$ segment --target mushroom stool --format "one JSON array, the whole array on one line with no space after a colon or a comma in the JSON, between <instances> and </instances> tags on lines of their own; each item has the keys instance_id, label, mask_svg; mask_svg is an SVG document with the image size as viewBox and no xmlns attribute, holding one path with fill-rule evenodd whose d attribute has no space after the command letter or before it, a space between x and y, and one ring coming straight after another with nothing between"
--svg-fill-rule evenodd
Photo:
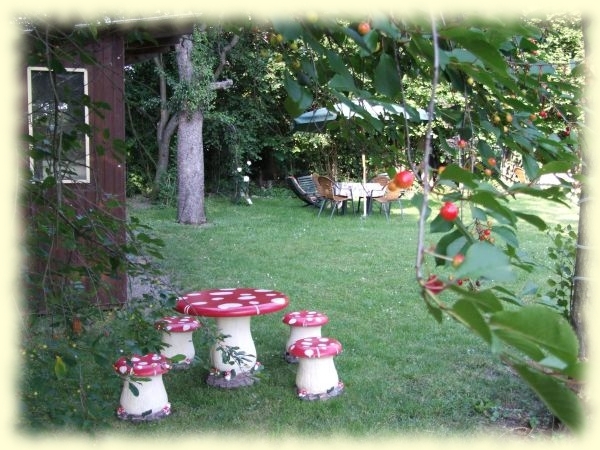
<instances>
[{"instance_id":1,"label":"mushroom stool","mask_svg":"<svg viewBox=\"0 0 600 450\"><path fill-rule=\"evenodd\" d=\"M165 356L157 353L151 353L144 355L134 355L130 358L122 357L115 362L113 366L116 372L125 380L120 397L120 404L117 410L117 418L136 422L157 420L165 417L171 413L171 408L163 381L162 375L170 370L170 366Z\"/></svg>"},{"instance_id":2,"label":"mushroom stool","mask_svg":"<svg viewBox=\"0 0 600 450\"><path fill-rule=\"evenodd\" d=\"M299 359L290 355L288 349L294 342L302 338L309 337L321 337L321 327L329 321L328 317L323 313L315 311L302 310L300 311L294 311L287 314L283 317L282 322L290 326L290 334L285 346L286 350L283 358L289 363L297 363Z\"/></svg>"},{"instance_id":3,"label":"mushroom stool","mask_svg":"<svg viewBox=\"0 0 600 450\"><path fill-rule=\"evenodd\" d=\"M296 376L296 386L298 397L303 400L325 400L341 394L344 388L343 384L339 379L333 358L342 351L342 344L335 339L327 337L307 337L296 341L289 348L290 355L298 358L298 368Z\"/></svg>"},{"instance_id":4,"label":"mushroom stool","mask_svg":"<svg viewBox=\"0 0 600 450\"><path fill-rule=\"evenodd\" d=\"M182 315L174 315L161 318L155 322L155 327L162 331L162 341L165 346L160 353L170 359L174 359L171 363L172 369L188 369L191 365L195 354L195 350L193 342L193 332L197 330L200 326L200 322L196 319L190 316ZM179 360L180 359L183 355L183 359ZM179 358L174 357L179 356Z\"/></svg>"}]
</instances>

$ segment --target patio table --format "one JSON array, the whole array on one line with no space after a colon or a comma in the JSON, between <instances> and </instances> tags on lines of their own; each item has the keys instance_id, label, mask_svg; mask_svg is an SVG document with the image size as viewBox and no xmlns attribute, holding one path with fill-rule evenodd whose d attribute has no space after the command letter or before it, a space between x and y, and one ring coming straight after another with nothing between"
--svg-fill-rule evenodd
<instances>
[{"instance_id":1,"label":"patio table","mask_svg":"<svg viewBox=\"0 0 600 450\"><path fill-rule=\"evenodd\" d=\"M222 340L215 342L211 348L210 355L212 367L206 381L208 385L229 388L252 385L256 379L253 374L263 368L257 358L256 347L251 332L251 317L280 311L288 306L289 298L283 293L267 289L245 288L228 288L226 289L211 289L191 292L177 299L175 309L183 314L214 318L219 332L223 336ZM237 355L228 353L228 347L235 348Z\"/></svg>"},{"instance_id":2,"label":"patio table","mask_svg":"<svg viewBox=\"0 0 600 450\"><path fill-rule=\"evenodd\" d=\"M370 214L372 207L372 199L374 198L383 196L385 192L385 187L378 183L370 182L365 183L357 182L349 182L346 181L342 182L337 182L334 191L335 194L342 195L351 196L354 200L364 198L366 203L366 213Z\"/></svg>"}]
</instances>

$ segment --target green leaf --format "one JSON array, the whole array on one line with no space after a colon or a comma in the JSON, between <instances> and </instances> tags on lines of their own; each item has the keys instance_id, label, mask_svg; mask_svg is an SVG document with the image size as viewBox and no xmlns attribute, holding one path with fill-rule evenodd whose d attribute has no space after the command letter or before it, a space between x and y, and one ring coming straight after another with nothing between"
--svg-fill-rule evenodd
<instances>
[{"instance_id":1,"label":"green leaf","mask_svg":"<svg viewBox=\"0 0 600 450\"><path fill-rule=\"evenodd\" d=\"M512 365L522 379L531 387L542 400L553 414L557 417L570 429L574 431L581 431L583 424L583 413L582 406L576 394L562 383L550 376L534 370L524 364L516 363Z\"/></svg>"},{"instance_id":2,"label":"green leaf","mask_svg":"<svg viewBox=\"0 0 600 450\"><path fill-rule=\"evenodd\" d=\"M364 38L352 27L341 27L341 31L352 39L353 39L355 43L359 46L360 50L360 56L367 56L371 54L371 50L368 46Z\"/></svg>"},{"instance_id":3,"label":"green leaf","mask_svg":"<svg viewBox=\"0 0 600 450\"><path fill-rule=\"evenodd\" d=\"M497 49L485 41L477 39L462 39L459 35L456 40L472 53L480 58L482 61L499 75L507 71L508 67L504 58Z\"/></svg>"},{"instance_id":4,"label":"green leaf","mask_svg":"<svg viewBox=\"0 0 600 450\"><path fill-rule=\"evenodd\" d=\"M139 390L135 385L134 383L130 382L128 382L128 387L129 391L134 395L132 396L138 397L139 395Z\"/></svg>"},{"instance_id":5,"label":"green leaf","mask_svg":"<svg viewBox=\"0 0 600 450\"><path fill-rule=\"evenodd\" d=\"M298 39L302 37L303 31L301 24L295 21L285 20L277 20L273 20L273 27L275 31L283 36L286 41L292 41Z\"/></svg>"},{"instance_id":6,"label":"green leaf","mask_svg":"<svg viewBox=\"0 0 600 450\"><path fill-rule=\"evenodd\" d=\"M477 219L484 222L487 221L487 215L484 210L483 210L472 203L469 203L471 213L473 220Z\"/></svg>"},{"instance_id":7,"label":"green leaf","mask_svg":"<svg viewBox=\"0 0 600 450\"><path fill-rule=\"evenodd\" d=\"M335 72L345 78L352 79L351 74L347 66L339 55L339 54L328 49L326 53L328 63Z\"/></svg>"},{"instance_id":8,"label":"green leaf","mask_svg":"<svg viewBox=\"0 0 600 450\"><path fill-rule=\"evenodd\" d=\"M329 80L328 84L331 89L343 91L348 91L352 92L356 91L356 86L354 80L349 72L348 74L336 74Z\"/></svg>"},{"instance_id":9,"label":"green leaf","mask_svg":"<svg viewBox=\"0 0 600 450\"><path fill-rule=\"evenodd\" d=\"M492 157L496 157L496 156L493 150L487 142L483 140L479 140L477 143L477 148L479 151L482 160L487 161L488 158Z\"/></svg>"},{"instance_id":10,"label":"green leaf","mask_svg":"<svg viewBox=\"0 0 600 450\"><path fill-rule=\"evenodd\" d=\"M449 246L458 241L462 239L465 243L466 240L462 233L459 229L454 229L453 231L442 236L436 245L436 253L442 255L452 256L454 254L449 252ZM436 266L442 265L446 263L445 259L436 257Z\"/></svg>"},{"instance_id":11,"label":"green leaf","mask_svg":"<svg viewBox=\"0 0 600 450\"><path fill-rule=\"evenodd\" d=\"M368 33L363 38L367 46L371 52L376 52L380 46L380 35L377 30L373 29Z\"/></svg>"},{"instance_id":12,"label":"green leaf","mask_svg":"<svg viewBox=\"0 0 600 450\"><path fill-rule=\"evenodd\" d=\"M400 93L400 80L393 58L386 53L383 53L380 58L377 67L375 68L374 77L375 88L384 95L393 98Z\"/></svg>"},{"instance_id":13,"label":"green leaf","mask_svg":"<svg viewBox=\"0 0 600 450\"><path fill-rule=\"evenodd\" d=\"M417 208L419 212L421 211L424 198L423 194L421 193L415 193L411 199L410 204ZM427 204L425 214L425 219L426 219L430 216L431 212L431 208Z\"/></svg>"},{"instance_id":14,"label":"green leaf","mask_svg":"<svg viewBox=\"0 0 600 450\"><path fill-rule=\"evenodd\" d=\"M455 59L461 63L465 63L469 65L476 64L482 66L482 63L478 61L478 58L471 52L461 48L457 48L450 51L445 51L446 56L448 61Z\"/></svg>"},{"instance_id":15,"label":"green leaf","mask_svg":"<svg viewBox=\"0 0 600 450\"><path fill-rule=\"evenodd\" d=\"M448 232L454 227L454 223L443 219L439 213L433 219L430 224L430 232L433 233Z\"/></svg>"},{"instance_id":16,"label":"green leaf","mask_svg":"<svg viewBox=\"0 0 600 450\"><path fill-rule=\"evenodd\" d=\"M286 98L285 105L287 111L294 117L295 117L305 111L312 103L313 98L309 90L302 86L288 74L284 78L284 84L288 97Z\"/></svg>"},{"instance_id":17,"label":"green leaf","mask_svg":"<svg viewBox=\"0 0 600 450\"><path fill-rule=\"evenodd\" d=\"M522 157L523 164L522 164L527 176L529 180L533 180L537 178L539 169L538 163L536 159L532 155L528 153L524 153Z\"/></svg>"},{"instance_id":18,"label":"green leaf","mask_svg":"<svg viewBox=\"0 0 600 450\"><path fill-rule=\"evenodd\" d=\"M545 231L548 227L544 220L542 219L538 216L521 212L515 211L514 210L514 214L518 217L528 222L536 227L541 231Z\"/></svg>"},{"instance_id":19,"label":"green leaf","mask_svg":"<svg viewBox=\"0 0 600 450\"><path fill-rule=\"evenodd\" d=\"M402 35L400 31L397 27L383 11L374 12L371 22L372 22L373 28L379 30L383 34L391 37L398 40L403 40ZM404 38L405 40L408 38Z\"/></svg>"},{"instance_id":20,"label":"green leaf","mask_svg":"<svg viewBox=\"0 0 600 450\"><path fill-rule=\"evenodd\" d=\"M461 295L462 299L470 302L479 310L485 313L492 313L502 311L502 305L500 301L493 292L492 290L488 289L477 291L468 290L462 289L453 285L449 287L449 288L457 292Z\"/></svg>"},{"instance_id":21,"label":"green leaf","mask_svg":"<svg viewBox=\"0 0 600 450\"><path fill-rule=\"evenodd\" d=\"M533 360L537 361L541 361L545 356L544 352L536 344L526 337L520 334L512 332L512 330L498 329L495 328L493 323L489 323L493 330L493 335L506 344L522 353Z\"/></svg>"},{"instance_id":22,"label":"green leaf","mask_svg":"<svg viewBox=\"0 0 600 450\"><path fill-rule=\"evenodd\" d=\"M55 358L54 371L55 374L58 379L61 379L65 377L67 373L67 367L66 365L61 357L57 355Z\"/></svg>"},{"instance_id":23,"label":"green leaf","mask_svg":"<svg viewBox=\"0 0 600 450\"><path fill-rule=\"evenodd\" d=\"M529 305L514 311L506 311L497 313L493 315L490 322L494 329L503 331L548 352L563 361L568 367L577 363L579 345L576 335L567 320L561 315L544 306L538 305ZM536 357L533 353L527 353L539 362L548 355L540 351Z\"/></svg>"},{"instance_id":24,"label":"green leaf","mask_svg":"<svg viewBox=\"0 0 600 450\"><path fill-rule=\"evenodd\" d=\"M514 229L507 226L502 225L492 226L492 232L497 235L501 237L507 244L517 248L519 247L518 239Z\"/></svg>"},{"instance_id":25,"label":"green leaf","mask_svg":"<svg viewBox=\"0 0 600 450\"><path fill-rule=\"evenodd\" d=\"M572 169L572 162L563 160L554 160L556 161L551 161L543 165L538 172L538 177L544 174L555 173L565 173Z\"/></svg>"},{"instance_id":26,"label":"green leaf","mask_svg":"<svg viewBox=\"0 0 600 450\"><path fill-rule=\"evenodd\" d=\"M480 205L485 207L490 215L500 219L505 219L512 223L516 223L516 218L511 208L500 203L497 199L494 193L487 191L479 190L472 195L469 200Z\"/></svg>"},{"instance_id":27,"label":"green leaf","mask_svg":"<svg viewBox=\"0 0 600 450\"><path fill-rule=\"evenodd\" d=\"M467 187L474 189L477 187L477 183L475 180L474 174L460 167L455 164L449 164L442 173L439 177L440 180L451 180L457 183L461 183Z\"/></svg>"},{"instance_id":28,"label":"green leaf","mask_svg":"<svg viewBox=\"0 0 600 450\"><path fill-rule=\"evenodd\" d=\"M520 299L511 290L507 289L500 285L497 285L492 287L493 291L494 290L499 292L504 295L501 297L496 297L501 300L518 306L522 306L523 304Z\"/></svg>"},{"instance_id":29,"label":"green leaf","mask_svg":"<svg viewBox=\"0 0 600 450\"><path fill-rule=\"evenodd\" d=\"M467 238L466 236L462 235L461 237L455 240L448 245L447 250L447 256L453 256L459 253L466 253L468 246L472 241Z\"/></svg>"},{"instance_id":30,"label":"green leaf","mask_svg":"<svg viewBox=\"0 0 600 450\"><path fill-rule=\"evenodd\" d=\"M463 299L461 299L454 304L452 308L453 316L458 320L459 320L470 328L487 342L491 344L491 332L486 322L480 312L474 305L473 303Z\"/></svg>"},{"instance_id":31,"label":"green leaf","mask_svg":"<svg viewBox=\"0 0 600 450\"><path fill-rule=\"evenodd\" d=\"M521 291L521 295L525 296L528 295L533 295L538 292L539 288L539 286L535 283L531 281L527 281L523 287Z\"/></svg>"},{"instance_id":32,"label":"green leaf","mask_svg":"<svg viewBox=\"0 0 600 450\"><path fill-rule=\"evenodd\" d=\"M428 301L426 301L427 310L434 318L438 323L441 323L443 319L443 314L441 310L437 307L433 305Z\"/></svg>"},{"instance_id":33,"label":"green leaf","mask_svg":"<svg viewBox=\"0 0 600 450\"><path fill-rule=\"evenodd\" d=\"M469 247L465 255L465 260L458 268L455 274L456 278L466 278L477 279L481 277L496 281L512 281L515 277L508 256L495 246L485 242L477 242Z\"/></svg>"}]
</instances>

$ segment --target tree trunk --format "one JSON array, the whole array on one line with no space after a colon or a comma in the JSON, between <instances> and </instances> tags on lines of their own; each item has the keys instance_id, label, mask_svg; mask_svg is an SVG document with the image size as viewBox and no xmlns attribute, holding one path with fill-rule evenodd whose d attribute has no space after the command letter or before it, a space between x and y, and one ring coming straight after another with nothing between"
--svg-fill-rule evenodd
<instances>
[{"instance_id":1,"label":"tree trunk","mask_svg":"<svg viewBox=\"0 0 600 450\"><path fill-rule=\"evenodd\" d=\"M203 113L199 109L191 111L184 106L179 115L177 151L178 189L178 223L197 225L206 223L204 204L204 163L202 131L203 127ZM184 35L176 46L176 52L180 81L189 85L192 81L194 70L191 56L193 44L192 36Z\"/></svg>"},{"instance_id":2,"label":"tree trunk","mask_svg":"<svg viewBox=\"0 0 600 450\"><path fill-rule=\"evenodd\" d=\"M167 143L170 138L167 134L170 126L175 119L178 127L177 158L178 186L178 223L187 224L197 225L206 223L205 206L205 200L203 138L203 125L204 115L201 107L193 107L185 101L178 114L169 120L163 138ZM175 47L180 83L189 87L193 86L195 79L194 63L192 59L193 39L191 35L182 35ZM214 72L213 80L218 77L226 64L227 53L238 43L239 37L235 34L229 43L220 49L219 54L220 63ZM221 81L214 81L208 84L209 88L214 90L227 89L233 85L233 80L226 79Z\"/></svg>"},{"instance_id":3,"label":"tree trunk","mask_svg":"<svg viewBox=\"0 0 600 450\"><path fill-rule=\"evenodd\" d=\"M206 219L204 207L204 166L202 133L203 123L203 114L200 110L186 114L182 114L179 121L177 153L178 177L178 223L197 225L206 223Z\"/></svg>"},{"instance_id":4,"label":"tree trunk","mask_svg":"<svg viewBox=\"0 0 600 450\"><path fill-rule=\"evenodd\" d=\"M587 332L585 326L585 310L590 304L592 294L589 281L591 277L590 269L592 261L592 257L586 227L588 223L590 202L588 185L589 181L588 177L593 171L590 166L591 160L588 155L589 133L589 115L585 113L584 123L588 125L584 138L580 140L582 174L584 178L581 187L579 202L579 217L577 247L573 281L573 290L570 303L570 314L571 324L578 338L579 344L579 356L582 360L587 358ZM584 54L587 58L589 52L589 43L587 39L589 30L589 22L584 17L582 24L584 47ZM589 80L589 68L586 68L586 79ZM587 112L590 108L584 108Z\"/></svg>"},{"instance_id":5,"label":"tree trunk","mask_svg":"<svg viewBox=\"0 0 600 450\"><path fill-rule=\"evenodd\" d=\"M588 153L589 137L589 114L585 113L584 123L588 125L584 138L580 139L581 147L581 173L584 177L579 195L579 226L577 236L577 250L575 258L575 267L573 277L573 291L571 295L571 323L579 341L579 356L582 360L587 358L587 341L588 335L585 326L585 310L591 304L590 300L592 294L589 281L591 277L590 269L592 260L590 245L586 229L586 224L591 217L588 213L589 209L590 195L588 187L589 180L588 175L595 172L590 166L591 160ZM586 60L589 53L589 22L585 17L582 21L583 39L583 47ZM586 81L590 79L589 67L585 74ZM590 110L588 105L584 110Z\"/></svg>"},{"instance_id":6,"label":"tree trunk","mask_svg":"<svg viewBox=\"0 0 600 450\"><path fill-rule=\"evenodd\" d=\"M164 65L162 60L162 56L154 57L154 61L159 73L160 103L160 119L157 128L158 156L155 175L151 194L151 198L156 198L159 192L161 183L168 169L170 146L171 139L178 125L178 114L170 115L167 106L167 93L166 78L164 72Z\"/></svg>"},{"instance_id":7,"label":"tree trunk","mask_svg":"<svg viewBox=\"0 0 600 450\"><path fill-rule=\"evenodd\" d=\"M584 182L580 195L580 204L578 234L576 257L573 281L573 291L570 304L570 313L571 323L577 336L580 345L579 352L580 358L585 359L587 356L587 335L585 327L585 310L589 306L592 293L590 289L589 282L591 275L589 271L592 256L589 247L585 225L588 219L589 196Z\"/></svg>"}]
</instances>

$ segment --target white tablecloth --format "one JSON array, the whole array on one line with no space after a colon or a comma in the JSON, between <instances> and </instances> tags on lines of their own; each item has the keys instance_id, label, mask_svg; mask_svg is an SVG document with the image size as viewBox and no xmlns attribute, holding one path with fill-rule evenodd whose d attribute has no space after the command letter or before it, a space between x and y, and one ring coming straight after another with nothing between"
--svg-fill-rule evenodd
<instances>
[{"instance_id":1,"label":"white tablecloth","mask_svg":"<svg viewBox=\"0 0 600 450\"><path fill-rule=\"evenodd\" d=\"M379 197L384 195L385 187L380 185L379 183L365 183L365 184L358 182L337 182L335 186L334 191L336 194L350 196L354 199L369 197Z\"/></svg>"}]
</instances>

